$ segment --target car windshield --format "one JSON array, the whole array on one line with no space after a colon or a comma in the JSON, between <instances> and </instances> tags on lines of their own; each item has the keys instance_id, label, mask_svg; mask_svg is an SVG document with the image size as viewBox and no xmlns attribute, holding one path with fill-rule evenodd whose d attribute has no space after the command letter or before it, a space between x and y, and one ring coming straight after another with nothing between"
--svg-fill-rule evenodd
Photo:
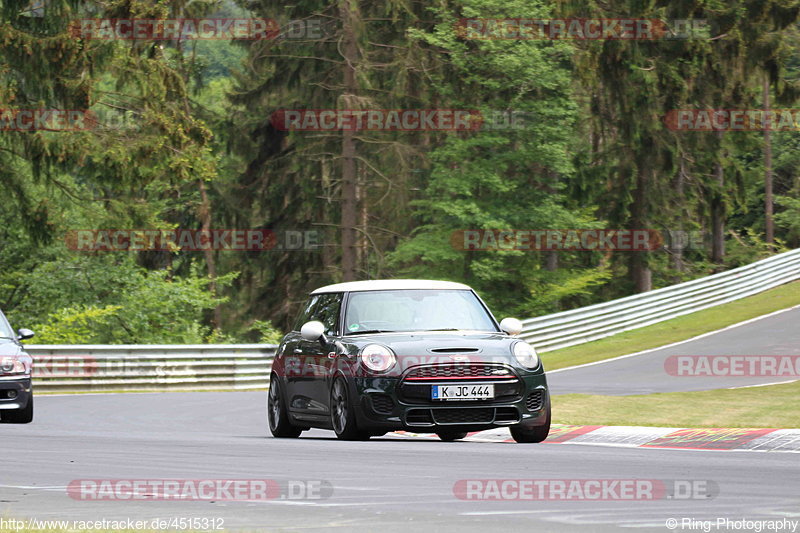
<instances>
[{"instance_id":1,"label":"car windshield","mask_svg":"<svg viewBox=\"0 0 800 533\"><path fill-rule=\"evenodd\" d=\"M0 338L10 338L14 339L17 338L2 312L0 312Z\"/></svg>"},{"instance_id":2,"label":"car windshield","mask_svg":"<svg viewBox=\"0 0 800 533\"><path fill-rule=\"evenodd\" d=\"M377 291L354 292L349 295L345 317L345 329L348 334L361 334L369 332L455 330L497 331L495 324L487 311L474 293L468 290L387 290Z\"/></svg>"}]
</instances>

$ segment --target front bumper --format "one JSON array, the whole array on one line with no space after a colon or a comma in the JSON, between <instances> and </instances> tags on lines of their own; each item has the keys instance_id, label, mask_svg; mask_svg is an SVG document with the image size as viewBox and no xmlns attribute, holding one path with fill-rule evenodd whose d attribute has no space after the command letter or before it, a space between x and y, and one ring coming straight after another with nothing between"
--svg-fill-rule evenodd
<instances>
[{"instance_id":1,"label":"front bumper","mask_svg":"<svg viewBox=\"0 0 800 533\"><path fill-rule=\"evenodd\" d=\"M430 399L430 385L417 385L417 390L409 391L408 384L397 378L353 378L354 397L359 399L356 411L359 427L370 429L433 432L445 429L468 431L478 431L498 427L505 427L520 424L531 427L545 424L549 405L549 395L545 375L541 373L521 376L515 387L495 387L496 397L490 400L443 401Z\"/></svg>"},{"instance_id":2,"label":"front bumper","mask_svg":"<svg viewBox=\"0 0 800 533\"><path fill-rule=\"evenodd\" d=\"M0 377L0 410L7 410L24 409L27 405L32 395L31 378L28 376L19 377L14 376L10 377Z\"/></svg>"}]
</instances>

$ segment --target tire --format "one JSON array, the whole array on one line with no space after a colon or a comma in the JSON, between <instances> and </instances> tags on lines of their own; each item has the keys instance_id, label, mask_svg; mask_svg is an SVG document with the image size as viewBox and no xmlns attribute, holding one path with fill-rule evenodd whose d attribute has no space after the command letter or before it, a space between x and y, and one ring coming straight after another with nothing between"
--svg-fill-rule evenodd
<instances>
[{"instance_id":1,"label":"tire","mask_svg":"<svg viewBox=\"0 0 800 533\"><path fill-rule=\"evenodd\" d=\"M445 442L451 442L457 440L462 439L466 437L468 433L467 432L449 431L441 431L436 433L440 439Z\"/></svg>"},{"instance_id":2,"label":"tire","mask_svg":"<svg viewBox=\"0 0 800 533\"><path fill-rule=\"evenodd\" d=\"M521 425L513 426L509 429L514 440L518 443L539 443L545 440L548 436L551 424L551 408L548 401L546 419L545 423L539 426L535 426L531 428L527 428Z\"/></svg>"},{"instance_id":3,"label":"tire","mask_svg":"<svg viewBox=\"0 0 800 533\"><path fill-rule=\"evenodd\" d=\"M346 381L342 378L337 378L332 385L330 398L331 425L338 438L344 440L368 440L371 436L369 432L360 430L357 425L355 414L350 401Z\"/></svg>"},{"instance_id":4,"label":"tire","mask_svg":"<svg viewBox=\"0 0 800 533\"><path fill-rule=\"evenodd\" d=\"M272 435L277 438L296 438L301 434L302 429L292 425L289 420L288 414L280 380L273 374L270 379L270 384L267 403L268 419L269 428Z\"/></svg>"},{"instance_id":5,"label":"tire","mask_svg":"<svg viewBox=\"0 0 800 533\"><path fill-rule=\"evenodd\" d=\"M33 422L34 406L33 395L31 395L25 408L5 411L0 411L3 423L22 424L27 424Z\"/></svg>"}]
</instances>

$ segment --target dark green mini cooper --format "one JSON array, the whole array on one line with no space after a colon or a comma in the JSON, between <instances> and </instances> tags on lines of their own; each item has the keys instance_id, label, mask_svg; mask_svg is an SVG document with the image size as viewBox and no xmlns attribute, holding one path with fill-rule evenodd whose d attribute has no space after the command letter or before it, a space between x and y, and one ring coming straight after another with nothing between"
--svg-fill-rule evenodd
<instances>
[{"instance_id":1,"label":"dark green mini cooper","mask_svg":"<svg viewBox=\"0 0 800 533\"><path fill-rule=\"evenodd\" d=\"M273 437L296 437L309 428L333 429L339 438L351 440L366 439L395 430L436 433L443 441L463 438L468 432L507 426L516 442L542 442L550 429L550 400L543 367L533 347L517 337L523 325L510 317L498 323L478 295L467 285L449 282L417 280L379 280L329 285L312 292L293 329L278 347L271 374L268 401L268 422Z\"/></svg>"}]
</instances>

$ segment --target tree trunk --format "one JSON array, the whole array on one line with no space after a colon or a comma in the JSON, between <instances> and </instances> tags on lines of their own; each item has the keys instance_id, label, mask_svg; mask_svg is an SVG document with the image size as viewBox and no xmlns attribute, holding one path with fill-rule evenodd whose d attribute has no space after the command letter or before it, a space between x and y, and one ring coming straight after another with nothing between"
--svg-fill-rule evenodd
<instances>
[{"instance_id":1,"label":"tree trunk","mask_svg":"<svg viewBox=\"0 0 800 533\"><path fill-rule=\"evenodd\" d=\"M211 229L211 220L212 222L210 201L207 194L207 190L204 182L201 178L198 182L201 199L201 205L199 211L199 216L201 223L202 230L208 233ZM217 275L214 252L210 247L205 247L204 252L204 256L207 266L208 274L210 278L209 287L212 294L217 297L217 288L216 279ZM221 327L222 316L221 315L221 304L214 307L213 316L213 326L214 330L219 331Z\"/></svg>"},{"instance_id":2,"label":"tree trunk","mask_svg":"<svg viewBox=\"0 0 800 533\"><path fill-rule=\"evenodd\" d=\"M342 167L341 200L342 280L351 281L356 280L356 263L357 259L356 242L356 228L358 215L357 200L357 189L356 152L354 134L353 130L345 129L342 133ZM356 93L357 87L355 67L358 53L354 23L354 7L351 0L340 0L340 15L342 19L343 37L342 45L344 64L343 68L344 88L344 102L349 102Z\"/></svg>"},{"instance_id":3,"label":"tree trunk","mask_svg":"<svg viewBox=\"0 0 800 533\"><path fill-rule=\"evenodd\" d=\"M545 269L548 271L557 271L559 264L559 256L557 250L552 250L547 252L546 258Z\"/></svg>"},{"instance_id":4,"label":"tree trunk","mask_svg":"<svg viewBox=\"0 0 800 533\"><path fill-rule=\"evenodd\" d=\"M545 269L548 271L556 271L559 267L559 252L556 250L551 250L546 253L545 258ZM547 171L548 185L544 188L547 192L555 196L557 193L557 187L559 179L559 175L553 171Z\"/></svg>"},{"instance_id":5,"label":"tree trunk","mask_svg":"<svg viewBox=\"0 0 800 533\"><path fill-rule=\"evenodd\" d=\"M631 252L631 273L634 285L635 292L640 293L650 291L652 288L652 272L648 265L644 254L648 252Z\"/></svg>"},{"instance_id":6,"label":"tree trunk","mask_svg":"<svg viewBox=\"0 0 800 533\"><path fill-rule=\"evenodd\" d=\"M684 248L687 244L688 239L685 238L684 227L685 204L684 185L685 185L686 159L685 154L681 152L680 157L678 174L675 181L675 190L679 212L678 214L677 233L681 241L676 247L674 243L674 237L670 237L671 256L672 268L678 272L684 272L685 268L683 258Z\"/></svg>"},{"instance_id":7,"label":"tree trunk","mask_svg":"<svg viewBox=\"0 0 800 533\"><path fill-rule=\"evenodd\" d=\"M719 139L719 147L718 160L715 164L714 169L714 173L716 184L716 190L713 195L711 201L711 226L712 224L711 262L718 264L722 264L724 259L725 251L724 233L725 229L725 222L724 187L725 183L724 178L724 172L721 160L722 154L722 143L723 131L718 131L717 135Z\"/></svg>"},{"instance_id":8,"label":"tree trunk","mask_svg":"<svg viewBox=\"0 0 800 533\"><path fill-rule=\"evenodd\" d=\"M773 201L772 151L771 136L771 130L772 126L770 122L765 129L764 134L765 199L765 240L771 249L774 242ZM763 87L764 111L766 117L770 107L769 76L765 75Z\"/></svg>"},{"instance_id":9,"label":"tree trunk","mask_svg":"<svg viewBox=\"0 0 800 533\"><path fill-rule=\"evenodd\" d=\"M366 196L367 190L367 171L366 166L362 165L358 168L359 174L356 193L358 214L358 230L356 246L357 254L356 265L364 272L370 275L368 260L369 260L368 236L368 204Z\"/></svg>"},{"instance_id":10,"label":"tree trunk","mask_svg":"<svg viewBox=\"0 0 800 533\"><path fill-rule=\"evenodd\" d=\"M644 169L637 169L637 174L636 178L637 182L633 197L633 204L631 207L631 212L630 229L635 230L646 229L646 222L645 218L647 197L647 179L645 173L648 171ZM639 293L648 291L652 289L652 280L646 254L649 252L639 251L623 252L630 254L629 271L634 287L635 292Z\"/></svg>"}]
</instances>

